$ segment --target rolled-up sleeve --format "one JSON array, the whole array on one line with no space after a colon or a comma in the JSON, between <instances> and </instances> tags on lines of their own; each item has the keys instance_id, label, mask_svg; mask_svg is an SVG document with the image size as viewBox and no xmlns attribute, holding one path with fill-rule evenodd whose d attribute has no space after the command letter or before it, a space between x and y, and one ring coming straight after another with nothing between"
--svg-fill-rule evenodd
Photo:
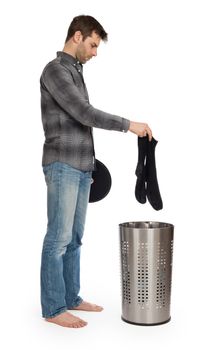
<instances>
[{"instance_id":1,"label":"rolled-up sleeve","mask_svg":"<svg viewBox=\"0 0 216 350\"><path fill-rule=\"evenodd\" d=\"M127 132L129 128L130 122L128 119L115 115L107 113L93 107L85 98L81 93L75 84L70 70L61 64L56 62L51 62L45 69L41 78L42 83L52 97L58 104L69 116L82 124L86 126L118 131Z\"/></svg>"}]
</instances>

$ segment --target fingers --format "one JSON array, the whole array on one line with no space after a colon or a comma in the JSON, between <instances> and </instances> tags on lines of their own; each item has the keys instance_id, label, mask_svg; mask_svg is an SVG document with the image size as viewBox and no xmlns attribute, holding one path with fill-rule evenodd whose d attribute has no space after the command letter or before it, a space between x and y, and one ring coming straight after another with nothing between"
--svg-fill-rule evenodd
<instances>
[{"instance_id":1,"label":"fingers","mask_svg":"<svg viewBox=\"0 0 216 350\"><path fill-rule=\"evenodd\" d=\"M149 141L153 140L152 139L152 131L149 127L148 125L147 130L147 132L146 132L148 135Z\"/></svg>"},{"instance_id":2,"label":"fingers","mask_svg":"<svg viewBox=\"0 0 216 350\"><path fill-rule=\"evenodd\" d=\"M148 136L150 142L152 138L152 131L148 125L149 124L143 124L143 129L140 134L139 136L142 137Z\"/></svg>"},{"instance_id":3,"label":"fingers","mask_svg":"<svg viewBox=\"0 0 216 350\"><path fill-rule=\"evenodd\" d=\"M129 130L137 135L137 136L142 137L149 135L148 136L150 142L152 138L152 132L150 128L147 123L133 122L131 120Z\"/></svg>"}]
</instances>

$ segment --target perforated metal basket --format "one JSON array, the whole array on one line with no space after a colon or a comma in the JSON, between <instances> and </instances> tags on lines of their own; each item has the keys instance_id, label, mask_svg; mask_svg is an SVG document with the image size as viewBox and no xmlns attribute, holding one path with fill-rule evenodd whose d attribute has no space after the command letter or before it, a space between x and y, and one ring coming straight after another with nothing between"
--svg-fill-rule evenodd
<instances>
[{"instance_id":1,"label":"perforated metal basket","mask_svg":"<svg viewBox=\"0 0 216 350\"><path fill-rule=\"evenodd\" d=\"M146 325L155 325L165 323L170 320L170 304L171 294L173 243L174 227L172 224L157 222L128 222L119 225L120 235L121 270L122 290L122 319L127 322L135 324Z\"/></svg>"}]
</instances>

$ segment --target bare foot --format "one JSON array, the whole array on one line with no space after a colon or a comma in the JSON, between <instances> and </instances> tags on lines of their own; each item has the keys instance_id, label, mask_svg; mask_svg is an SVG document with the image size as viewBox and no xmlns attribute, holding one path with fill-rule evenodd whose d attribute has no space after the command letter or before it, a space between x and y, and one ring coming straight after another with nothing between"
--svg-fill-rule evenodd
<instances>
[{"instance_id":1,"label":"bare foot","mask_svg":"<svg viewBox=\"0 0 216 350\"><path fill-rule=\"evenodd\" d=\"M53 323L54 323L63 327L75 328L79 328L83 327L87 325L87 322L75 316L74 316L68 312L65 312L53 318L46 318L46 321Z\"/></svg>"},{"instance_id":2,"label":"bare foot","mask_svg":"<svg viewBox=\"0 0 216 350\"><path fill-rule=\"evenodd\" d=\"M95 304L90 303L85 301L82 301L82 303L76 307L69 309L72 310L88 311L97 312L101 312L103 309L104 308Z\"/></svg>"}]
</instances>

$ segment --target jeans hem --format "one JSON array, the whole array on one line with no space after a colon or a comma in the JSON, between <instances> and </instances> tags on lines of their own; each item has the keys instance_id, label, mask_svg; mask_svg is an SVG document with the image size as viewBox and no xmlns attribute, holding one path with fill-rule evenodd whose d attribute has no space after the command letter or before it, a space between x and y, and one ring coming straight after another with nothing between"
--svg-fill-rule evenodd
<instances>
[{"instance_id":1,"label":"jeans hem","mask_svg":"<svg viewBox=\"0 0 216 350\"><path fill-rule=\"evenodd\" d=\"M53 318L67 311L67 308L65 308L63 309L58 312L57 312L53 315L54 314L50 315L42 315L43 318Z\"/></svg>"},{"instance_id":2,"label":"jeans hem","mask_svg":"<svg viewBox=\"0 0 216 350\"><path fill-rule=\"evenodd\" d=\"M68 310L73 309L75 307L79 306L83 301L83 300L81 297L80 300L76 303L71 306L68 306Z\"/></svg>"}]
</instances>

